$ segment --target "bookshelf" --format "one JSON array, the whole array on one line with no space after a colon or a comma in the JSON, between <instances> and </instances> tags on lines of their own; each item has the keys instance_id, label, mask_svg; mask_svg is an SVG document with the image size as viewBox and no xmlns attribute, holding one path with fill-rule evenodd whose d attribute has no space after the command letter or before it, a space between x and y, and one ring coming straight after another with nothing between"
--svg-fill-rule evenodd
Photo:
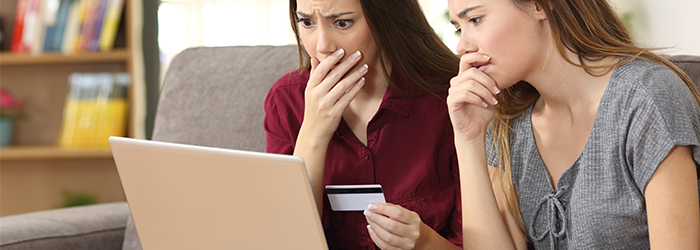
<instances>
[{"instance_id":1,"label":"bookshelf","mask_svg":"<svg viewBox=\"0 0 700 250\"><path fill-rule=\"evenodd\" d=\"M80 149L66 149L53 146L15 146L9 148L3 149L0 155L0 160L10 161L11 160L47 160L95 159L111 159L112 155L110 150L106 148Z\"/></svg>"},{"instance_id":2,"label":"bookshelf","mask_svg":"<svg viewBox=\"0 0 700 250\"><path fill-rule=\"evenodd\" d=\"M23 65L27 66L36 65L57 64L78 63L92 63L115 62L126 62L130 56L128 50L121 48L123 49L116 49L110 52L101 52L89 53L74 55L66 55L59 53L46 53L39 56L35 56L24 54L14 54L7 52L0 53L0 66L14 66Z\"/></svg>"},{"instance_id":3,"label":"bookshelf","mask_svg":"<svg viewBox=\"0 0 700 250\"><path fill-rule=\"evenodd\" d=\"M25 105L26 119L16 122L12 146L0 147L0 216L57 208L61 203L61 193L65 191L95 195L99 203L121 201L126 201L123 192L110 150L105 148L65 149L57 146L63 118L63 108L68 90L68 76L73 72L128 72L132 79L128 95L129 106L127 130L127 137L143 138L143 119L139 118L143 111L143 73L140 35L142 0L124 0L124 14L121 19L124 25L124 35L119 37L114 49L109 52L81 52L70 55L53 52L37 54L13 54L7 50L9 42L3 41L3 50L0 54L0 84L22 99ZM12 33L17 0L1 0L0 5L0 15L3 20L3 30L9 40Z\"/></svg>"}]
</instances>

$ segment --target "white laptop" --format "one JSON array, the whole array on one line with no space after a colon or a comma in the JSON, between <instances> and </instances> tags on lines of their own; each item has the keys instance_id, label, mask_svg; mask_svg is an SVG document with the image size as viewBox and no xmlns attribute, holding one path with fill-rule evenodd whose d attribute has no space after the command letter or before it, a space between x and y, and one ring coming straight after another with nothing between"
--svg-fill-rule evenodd
<instances>
[{"instance_id":1,"label":"white laptop","mask_svg":"<svg viewBox=\"0 0 700 250\"><path fill-rule=\"evenodd\" d=\"M238 250L257 249L328 249L326 241L302 158L292 156L205 147L126 138L113 136L109 138L111 149L142 245L145 250L162 249L234 249Z\"/></svg>"}]
</instances>

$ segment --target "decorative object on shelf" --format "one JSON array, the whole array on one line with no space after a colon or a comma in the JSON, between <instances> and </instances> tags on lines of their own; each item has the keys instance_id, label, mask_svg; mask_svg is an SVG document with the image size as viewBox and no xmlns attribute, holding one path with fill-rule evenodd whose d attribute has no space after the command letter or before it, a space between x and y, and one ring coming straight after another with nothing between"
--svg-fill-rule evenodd
<instances>
[{"instance_id":1,"label":"decorative object on shelf","mask_svg":"<svg viewBox=\"0 0 700 250\"><path fill-rule=\"evenodd\" d=\"M64 189L61 193L62 199L60 207L62 208L88 205L97 204L97 195L91 193L81 192L72 192Z\"/></svg>"},{"instance_id":2,"label":"decorative object on shelf","mask_svg":"<svg viewBox=\"0 0 700 250\"><path fill-rule=\"evenodd\" d=\"M11 94L8 90L4 88L0 88L0 146L7 146L11 143L13 135L14 128L14 124L16 120L23 118L24 114L23 109L23 104L21 100Z\"/></svg>"},{"instance_id":3,"label":"decorative object on shelf","mask_svg":"<svg viewBox=\"0 0 700 250\"><path fill-rule=\"evenodd\" d=\"M14 128L14 121L11 119L0 117L0 147L8 146L11 142Z\"/></svg>"},{"instance_id":4,"label":"decorative object on shelf","mask_svg":"<svg viewBox=\"0 0 700 250\"><path fill-rule=\"evenodd\" d=\"M643 2L637 0L613 0L609 2L613 7L617 14L633 37L638 37L644 28L643 26L644 20Z\"/></svg>"}]
</instances>

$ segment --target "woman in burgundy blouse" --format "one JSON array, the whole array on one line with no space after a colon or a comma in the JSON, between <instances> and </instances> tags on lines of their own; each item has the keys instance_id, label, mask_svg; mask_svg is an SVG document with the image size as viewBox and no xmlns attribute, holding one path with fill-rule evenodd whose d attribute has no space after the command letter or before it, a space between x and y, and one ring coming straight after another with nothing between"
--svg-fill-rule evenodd
<instances>
[{"instance_id":1,"label":"woman in burgundy blouse","mask_svg":"<svg viewBox=\"0 0 700 250\"><path fill-rule=\"evenodd\" d=\"M424 17L417 0L290 0L290 13L300 52L300 68L281 77L270 90L265 101L267 142L267 151L272 153L293 154L304 159L330 249L459 249L462 243L461 209L458 170L452 129L445 101L450 78L457 74L459 59L441 42ZM364 212L332 212L323 187L327 185L372 184L382 184L387 204L373 204Z\"/></svg>"}]
</instances>

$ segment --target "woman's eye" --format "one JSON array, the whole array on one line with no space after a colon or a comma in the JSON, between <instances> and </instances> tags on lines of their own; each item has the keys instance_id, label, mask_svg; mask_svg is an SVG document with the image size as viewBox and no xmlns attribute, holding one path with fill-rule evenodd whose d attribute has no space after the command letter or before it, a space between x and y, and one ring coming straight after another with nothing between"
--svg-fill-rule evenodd
<instances>
[{"instance_id":1,"label":"woman's eye","mask_svg":"<svg viewBox=\"0 0 700 250\"><path fill-rule=\"evenodd\" d=\"M470 17L468 21L476 25L477 24L479 24L482 18L483 17Z\"/></svg>"},{"instance_id":2,"label":"woman's eye","mask_svg":"<svg viewBox=\"0 0 700 250\"><path fill-rule=\"evenodd\" d=\"M304 27L307 28L313 25L313 21L309 19L299 19L299 23Z\"/></svg>"},{"instance_id":3,"label":"woman's eye","mask_svg":"<svg viewBox=\"0 0 700 250\"><path fill-rule=\"evenodd\" d=\"M352 20L337 20L336 22L335 20L335 24L338 28L342 29L345 29L351 26L352 24Z\"/></svg>"},{"instance_id":4,"label":"woman's eye","mask_svg":"<svg viewBox=\"0 0 700 250\"><path fill-rule=\"evenodd\" d=\"M456 35L460 35L461 33L461 28L457 28L455 32Z\"/></svg>"}]
</instances>

